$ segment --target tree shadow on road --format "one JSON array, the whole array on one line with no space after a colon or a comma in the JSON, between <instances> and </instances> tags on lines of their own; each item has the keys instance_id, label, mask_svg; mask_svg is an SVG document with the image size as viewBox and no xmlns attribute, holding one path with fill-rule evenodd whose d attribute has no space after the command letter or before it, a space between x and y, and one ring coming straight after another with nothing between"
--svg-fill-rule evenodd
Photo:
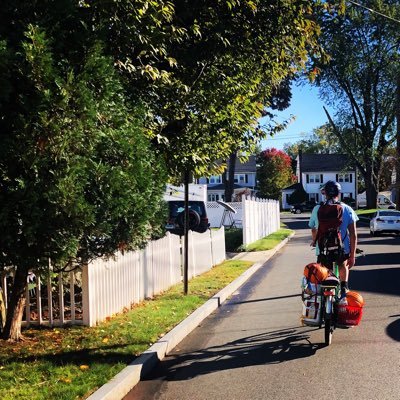
<instances>
[{"instance_id":1,"label":"tree shadow on road","mask_svg":"<svg viewBox=\"0 0 400 400\"><path fill-rule=\"evenodd\" d=\"M400 236L395 235L387 234L377 237L372 238L371 236L365 233L359 233L358 236L359 239L365 239L365 244L370 245L377 245L381 246L386 245L399 245L400 243Z\"/></svg>"},{"instance_id":2,"label":"tree shadow on road","mask_svg":"<svg viewBox=\"0 0 400 400\"><path fill-rule=\"evenodd\" d=\"M284 222L288 229L297 230L295 231L302 230L308 230L310 229L308 226L309 217L305 217L301 218L297 218L297 220L293 221L284 221Z\"/></svg>"},{"instance_id":3,"label":"tree shadow on road","mask_svg":"<svg viewBox=\"0 0 400 400\"><path fill-rule=\"evenodd\" d=\"M397 253L393 251L394 252L386 253L378 253L366 254L365 256L359 257L357 258L356 262L356 266L377 266L378 268L382 265L394 265L394 254L398 254L400 259L400 253Z\"/></svg>"},{"instance_id":4,"label":"tree shadow on road","mask_svg":"<svg viewBox=\"0 0 400 400\"><path fill-rule=\"evenodd\" d=\"M387 325L386 332L388 336L397 341L400 341L400 318ZM400 315L396 315L394 316L390 316L393 317L400 317Z\"/></svg>"},{"instance_id":5,"label":"tree shadow on road","mask_svg":"<svg viewBox=\"0 0 400 400\"><path fill-rule=\"evenodd\" d=\"M370 270L350 270L350 284L351 290L370 292L387 295L396 296L400 296L400 289L399 285L400 279L400 267L384 268L378 268ZM389 324L386 328L386 332L388 336L397 341L400 341L400 319L397 319ZM380 260L382 265L383 263L393 256L390 254L373 254ZM366 265L376 265L376 260L371 258ZM397 317L400 315L393 315L392 317Z\"/></svg>"},{"instance_id":6,"label":"tree shadow on road","mask_svg":"<svg viewBox=\"0 0 400 400\"><path fill-rule=\"evenodd\" d=\"M169 356L162 362L162 366L144 379L147 380L158 379L162 378L170 381L191 379L197 376L211 373L217 371L228 370L250 366L272 364L285 362L314 355L321 345L316 344L310 344L308 332L313 331L318 328L311 328L307 330L295 328L289 328L246 337L218 346L211 347L194 352L176 356Z\"/></svg>"},{"instance_id":7,"label":"tree shadow on road","mask_svg":"<svg viewBox=\"0 0 400 400\"><path fill-rule=\"evenodd\" d=\"M395 267L391 268L379 268L367 270L350 270L350 276L349 280L351 289L354 290L364 291L391 295L400 296L400 268ZM380 254L372 256L376 256L377 260L368 260L370 263L363 265L376 265L378 259L382 265L389 262L386 257L390 258L391 255Z\"/></svg>"}]
</instances>

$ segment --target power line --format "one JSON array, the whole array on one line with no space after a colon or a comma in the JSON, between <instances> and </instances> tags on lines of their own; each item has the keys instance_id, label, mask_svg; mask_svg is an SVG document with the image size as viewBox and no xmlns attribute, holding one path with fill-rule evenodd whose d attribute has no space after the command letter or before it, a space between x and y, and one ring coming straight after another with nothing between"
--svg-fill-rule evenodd
<instances>
[{"instance_id":1,"label":"power line","mask_svg":"<svg viewBox=\"0 0 400 400\"><path fill-rule=\"evenodd\" d=\"M355 5L365 9L371 12L376 14L393 21L399 23L400 23L400 20L398 20L394 18L384 14L375 10L358 3L352 0L347 0L351 3Z\"/></svg>"},{"instance_id":2,"label":"power line","mask_svg":"<svg viewBox=\"0 0 400 400\"><path fill-rule=\"evenodd\" d=\"M267 137L262 140L269 140L267 141L274 140L278 140L295 139L305 139L310 138L310 134L307 134L303 136L296 135L298 136L294 136L280 137L282 138L276 137Z\"/></svg>"}]
</instances>

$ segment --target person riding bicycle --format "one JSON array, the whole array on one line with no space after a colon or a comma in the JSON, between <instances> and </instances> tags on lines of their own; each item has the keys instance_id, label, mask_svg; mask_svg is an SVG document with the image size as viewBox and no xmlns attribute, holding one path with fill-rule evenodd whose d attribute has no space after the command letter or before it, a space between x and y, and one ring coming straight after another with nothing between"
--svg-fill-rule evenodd
<instances>
[{"instance_id":1,"label":"person riding bicycle","mask_svg":"<svg viewBox=\"0 0 400 400\"><path fill-rule=\"evenodd\" d=\"M348 285L349 269L353 267L355 263L355 259L357 242L357 238L356 223L359 219L353 209L349 206L339 201L339 197L341 190L340 184L334 181L329 181L324 185L323 189L326 200L322 205L320 204L313 208L309 222L309 227L311 228L312 238L311 246L316 248L317 260L329 267L332 262L337 262L339 269L339 275L341 286L341 298L345 297L349 289ZM322 227L321 207L328 208L329 205L335 206L338 211L338 215L337 232L341 246L341 250L330 257L329 252L324 249L322 254L319 247L321 246L321 232L318 232L319 224Z\"/></svg>"}]
</instances>

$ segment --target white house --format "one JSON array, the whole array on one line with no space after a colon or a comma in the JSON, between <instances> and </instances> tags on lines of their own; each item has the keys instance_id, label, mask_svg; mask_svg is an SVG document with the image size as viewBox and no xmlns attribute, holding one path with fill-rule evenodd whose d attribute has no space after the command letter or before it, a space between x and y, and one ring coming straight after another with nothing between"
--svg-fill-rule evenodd
<instances>
[{"instance_id":1,"label":"white house","mask_svg":"<svg viewBox=\"0 0 400 400\"><path fill-rule=\"evenodd\" d=\"M242 191L248 189L249 193L254 193L256 186L256 155L251 155L247 161L242 163L239 159L236 158L234 178L234 194ZM207 186L208 201L224 200L224 194L225 190L224 185L222 182L222 175L217 175L207 178L203 177L198 179L198 184L206 184Z\"/></svg>"},{"instance_id":2,"label":"white house","mask_svg":"<svg viewBox=\"0 0 400 400\"><path fill-rule=\"evenodd\" d=\"M289 196L295 191L299 184L302 185L310 201L319 202L323 200L322 196L320 192L320 187L329 180L339 182L342 188L341 199L346 198L357 199L357 173L355 168L351 165L347 156L342 154L302 154L300 153L297 158L297 166L296 175L299 183L292 185L282 190L282 208L286 209L290 208L288 201Z\"/></svg>"}]
</instances>

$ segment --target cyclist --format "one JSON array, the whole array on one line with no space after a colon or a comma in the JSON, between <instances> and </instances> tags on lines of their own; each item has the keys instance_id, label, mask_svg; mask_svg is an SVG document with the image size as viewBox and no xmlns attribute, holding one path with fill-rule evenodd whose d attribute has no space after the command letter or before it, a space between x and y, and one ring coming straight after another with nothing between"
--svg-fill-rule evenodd
<instances>
[{"instance_id":1,"label":"cyclist","mask_svg":"<svg viewBox=\"0 0 400 400\"><path fill-rule=\"evenodd\" d=\"M323 188L323 191L326 198L326 204L340 204L343 210L342 217L342 222L339 229L343 243L343 255L337 261L339 269L339 276L341 284L341 298L345 297L347 292L349 289L348 285L349 269L353 267L355 263L355 259L357 240L356 223L359 219L358 217L352 208L344 203L338 201L341 190L340 184L334 181L327 181ZM318 221L318 211L321 205L316 205L313 210L309 222L309 227L311 228L312 236L311 246L316 247L316 252L319 263L321 260L317 243Z\"/></svg>"}]
</instances>

